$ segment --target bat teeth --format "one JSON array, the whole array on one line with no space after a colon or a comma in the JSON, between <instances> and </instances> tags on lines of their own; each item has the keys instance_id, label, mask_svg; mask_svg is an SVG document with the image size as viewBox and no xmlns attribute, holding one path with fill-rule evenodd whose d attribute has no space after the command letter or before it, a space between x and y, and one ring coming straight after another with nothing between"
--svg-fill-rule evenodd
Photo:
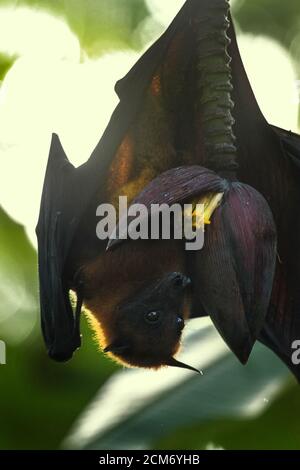
<instances>
[{"instance_id":1,"label":"bat teeth","mask_svg":"<svg viewBox=\"0 0 300 470\"><path fill-rule=\"evenodd\" d=\"M273 282L276 260L276 230L272 215L268 205L264 198L254 189L240 183L233 183L225 198L223 205L216 210L213 222L206 231L204 248L196 254L197 271L194 283L200 287L199 299L225 341L242 363L246 362L254 344L264 324L269 304Z\"/></svg>"}]
</instances>

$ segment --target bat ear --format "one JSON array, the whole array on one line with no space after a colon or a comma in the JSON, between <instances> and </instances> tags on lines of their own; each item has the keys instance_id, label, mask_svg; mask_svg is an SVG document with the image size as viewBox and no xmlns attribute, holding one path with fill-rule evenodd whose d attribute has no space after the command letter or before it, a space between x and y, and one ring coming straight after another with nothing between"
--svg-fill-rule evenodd
<instances>
[{"instance_id":1,"label":"bat ear","mask_svg":"<svg viewBox=\"0 0 300 470\"><path fill-rule=\"evenodd\" d=\"M183 203L196 196L200 198L203 195L207 193L225 193L229 186L228 182L209 169L196 165L191 166L185 166L171 169L161 174L149 183L141 193L135 198L130 207L136 204L141 204L145 206L148 214L153 213L153 205L165 205L170 206L177 203ZM127 215L122 217L113 235L108 241L107 250L111 249L128 237L128 228L132 219L131 215Z\"/></svg>"},{"instance_id":2,"label":"bat ear","mask_svg":"<svg viewBox=\"0 0 300 470\"><path fill-rule=\"evenodd\" d=\"M215 211L213 223L206 229L204 248L195 254L196 266L193 282L198 287L195 291L195 301L199 300L226 342L242 363L247 361L253 346L263 327L268 309L272 290L276 261L276 229L272 214L266 201L258 192L249 186L233 182L232 187L226 196L224 204Z\"/></svg>"},{"instance_id":3,"label":"bat ear","mask_svg":"<svg viewBox=\"0 0 300 470\"><path fill-rule=\"evenodd\" d=\"M130 347L124 344L123 345L121 341L114 341L114 342L106 347L105 346L104 353L105 353L111 352L112 353L117 355L126 352L129 348Z\"/></svg>"},{"instance_id":4,"label":"bat ear","mask_svg":"<svg viewBox=\"0 0 300 470\"><path fill-rule=\"evenodd\" d=\"M196 372L200 374L200 371L197 369L193 367L183 363L177 360L173 357L171 357L166 364L167 365L172 367L176 367L190 370Z\"/></svg>"}]
</instances>

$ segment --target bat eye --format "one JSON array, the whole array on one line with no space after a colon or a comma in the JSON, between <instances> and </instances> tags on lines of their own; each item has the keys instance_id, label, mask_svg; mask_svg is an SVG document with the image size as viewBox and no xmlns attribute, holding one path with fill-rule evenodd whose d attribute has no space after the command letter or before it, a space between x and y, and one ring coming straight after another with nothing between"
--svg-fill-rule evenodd
<instances>
[{"instance_id":1,"label":"bat eye","mask_svg":"<svg viewBox=\"0 0 300 470\"><path fill-rule=\"evenodd\" d=\"M160 312L156 311L150 311L152 312L147 312L144 316L145 321L150 324L154 324L158 322L160 318Z\"/></svg>"},{"instance_id":2,"label":"bat eye","mask_svg":"<svg viewBox=\"0 0 300 470\"><path fill-rule=\"evenodd\" d=\"M173 279L172 279L174 287L179 288L184 288L188 287L191 283L191 279L188 277L180 273L174 273L173 275Z\"/></svg>"},{"instance_id":3,"label":"bat eye","mask_svg":"<svg viewBox=\"0 0 300 470\"><path fill-rule=\"evenodd\" d=\"M177 326L179 331L182 331L185 325L184 320L182 317L178 316L176 320Z\"/></svg>"}]
</instances>

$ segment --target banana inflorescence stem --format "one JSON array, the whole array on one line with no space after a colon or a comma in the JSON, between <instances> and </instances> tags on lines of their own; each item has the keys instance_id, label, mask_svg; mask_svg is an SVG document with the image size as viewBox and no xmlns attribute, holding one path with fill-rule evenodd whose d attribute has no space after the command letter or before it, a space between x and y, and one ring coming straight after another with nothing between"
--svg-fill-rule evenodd
<instances>
[{"instance_id":1,"label":"banana inflorescence stem","mask_svg":"<svg viewBox=\"0 0 300 470\"><path fill-rule=\"evenodd\" d=\"M204 138L205 166L219 173L230 173L234 174L238 167L237 158L236 140L233 130L234 119L232 115L232 110L234 106L231 96L232 89L231 58L227 51L230 40L227 34L230 24L228 19L230 8L228 0L209 0L204 2L201 11L201 18L195 18L197 25L197 63L199 99L197 104L201 117Z\"/></svg>"}]
</instances>

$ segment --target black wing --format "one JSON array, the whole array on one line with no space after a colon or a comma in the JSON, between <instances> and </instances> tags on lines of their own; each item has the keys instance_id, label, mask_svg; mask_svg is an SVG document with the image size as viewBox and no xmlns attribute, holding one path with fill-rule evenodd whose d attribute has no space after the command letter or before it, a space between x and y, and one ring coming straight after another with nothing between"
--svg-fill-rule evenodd
<instances>
[{"instance_id":1,"label":"black wing","mask_svg":"<svg viewBox=\"0 0 300 470\"><path fill-rule=\"evenodd\" d=\"M120 101L104 134L87 163L76 169L67 160L57 136L53 137L45 181L37 230L39 251L40 295L43 332L49 353L55 359L68 360L80 343L78 322L73 312L69 298L69 289L74 287L80 297L80 291L74 278L80 264L104 248L96 238L95 229L96 224L95 215L97 205L101 202L113 201L118 194L127 194L132 199L156 176L171 168L182 165L203 165L203 141L199 125L199 116L194 107L194 99L197 87L195 24L191 19L196 15L201 15L201 4L207 0L188 0L165 33L142 57L123 80L117 83L116 88ZM268 345L278 352L278 343L283 348L287 358L291 341L299 332L298 312L300 304L297 282L300 264L297 246L299 238L299 223L296 216L300 197L299 190L299 137L271 127L266 121L257 104L240 57L232 21L229 33L231 44L229 50L232 60L234 112L240 169L238 178L257 189L268 201L276 222L279 240L279 279L274 290L267 326L273 333L268 335ZM277 338L276 345L271 342L275 334ZM280 323L276 323L279 316L285 319ZM278 291L282 293L279 302Z\"/></svg>"}]
</instances>

